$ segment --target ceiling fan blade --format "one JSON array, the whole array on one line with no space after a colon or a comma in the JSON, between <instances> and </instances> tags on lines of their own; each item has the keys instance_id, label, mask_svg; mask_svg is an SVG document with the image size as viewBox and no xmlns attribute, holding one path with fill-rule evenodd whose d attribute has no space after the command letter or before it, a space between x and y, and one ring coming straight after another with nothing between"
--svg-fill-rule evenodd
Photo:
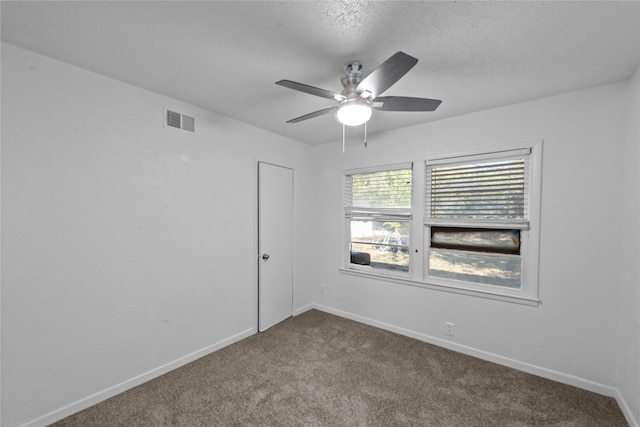
<instances>
[{"instance_id":1,"label":"ceiling fan blade","mask_svg":"<svg viewBox=\"0 0 640 427\"><path fill-rule=\"evenodd\" d=\"M441 100L421 98L394 96L389 96L385 97L378 97L372 100L372 108L383 111L413 111L417 112L422 111L435 111L442 101ZM382 103L382 105L375 105L378 103Z\"/></svg>"},{"instance_id":2,"label":"ceiling fan blade","mask_svg":"<svg viewBox=\"0 0 640 427\"><path fill-rule=\"evenodd\" d=\"M344 96L338 93L323 89L300 83L288 80L280 80L275 84L299 91L313 95L329 99L340 101L346 99Z\"/></svg>"},{"instance_id":3,"label":"ceiling fan blade","mask_svg":"<svg viewBox=\"0 0 640 427\"><path fill-rule=\"evenodd\" d=\"M371 93L371 97L375 98L378 95L383 93L394 84L412 68L419 60L402 52L398 52L389 58L360 82L356 90L358 93L367 92Z\"/></svg>"},{"instance_id":4,"label":"ceiling fan blade","mask_svg":"<svg viewBox=\"0 0 640 427\"><path fill-rule=\"evenodd\" d=\"M327 114L332 112L338 110L338 106L335 106L331 107L316 111L296 118L287 121L287 123L295 123L313 118Z\"/></svg>"}]
</instances>

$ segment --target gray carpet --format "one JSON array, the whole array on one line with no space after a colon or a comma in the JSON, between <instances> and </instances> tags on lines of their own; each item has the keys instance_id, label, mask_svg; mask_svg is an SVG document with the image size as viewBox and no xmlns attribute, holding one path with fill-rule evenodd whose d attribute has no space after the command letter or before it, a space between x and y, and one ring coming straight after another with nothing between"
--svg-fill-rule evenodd
<instances>
[{"instance_id":1,"label":"gray carpet","mask_svg":"<svg viewBox=\"0 0 640 427\"><path fill-rule=\"evenodd\" d=\"M250 337L54 424L58 427L69 426L190 426L536 426L628 426L614 399L558 383L325 313L313 310L283 322L262 333Z\"/></svg>"}]
</instances>

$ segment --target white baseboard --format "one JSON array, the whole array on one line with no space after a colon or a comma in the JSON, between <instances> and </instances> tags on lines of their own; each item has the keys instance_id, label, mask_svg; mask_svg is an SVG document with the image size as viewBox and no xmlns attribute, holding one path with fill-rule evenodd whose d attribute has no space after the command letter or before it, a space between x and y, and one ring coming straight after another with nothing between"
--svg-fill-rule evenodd
<instances>
[{"instance_id":1,"label":"white baseboard","mask_svg":"<svg viewBox=\"0 0 640 427\"><path fill-rule=\"evenodd\" d=\"M358 315L317 304L309 304L294 310L294 317L312 309L315 309L386 330L465 354L549 379L615 398L631 427L640 427L640 423L635 418L630 408L618 389L567 374L519 361L458 344ZM45 427L66 417L89 407L187 364L195 360L250 336L256 333L256 328L251 328L237 334L128 380L23 424L19 427Z\"/></svg>"},{"instance_id":2,"label":"white baseboard","mask_svg":"<svg viewBox=\"0 0 640 427\"><path fill-rule=\"evenodd\" d=\"M445 340L421 333L354 314L335 309L327 306L312 304L312 308L372 326L373 326L445 348L525 372L555 381L566 384L611 397L617 398L619 393L616 388L564 373L509 358Z\"/></svg>"},{"instance_id":3,"label":"white baseboard","mask_svg":"<svg viewBox=\"0 0 640 427\"><path fill-rule=\"evenodd\" d=\"M294 317L304 313L305 312L315 308L314 304L307 304L307 305L297 308L294 310L293 315Z\"/></svg>"},{"instance_id":4,"label":"white baseboard","mask_svg":"<svg viewBox=\"0 0 640 427\"><path fill-rule=\"evenodd\" d=\"M251 328L196 351L137 376L89 396L39 417L21 425L20 427L44 427L85 409L123 392L149 381L227 346L253 335L257 332L256 328Z\"/></svg>"},{"instance_id":5,"label":"white baseboard","mask_svg":"<svg viewBox=\"0 0 640 427\"><path fill-rule=\"evenodd\" d=\"M619 391L617 391L615 397L630 427L640 427L640 419L636 419L632 411L627 402L624 398Z\"/></svg>"}]
</instances>

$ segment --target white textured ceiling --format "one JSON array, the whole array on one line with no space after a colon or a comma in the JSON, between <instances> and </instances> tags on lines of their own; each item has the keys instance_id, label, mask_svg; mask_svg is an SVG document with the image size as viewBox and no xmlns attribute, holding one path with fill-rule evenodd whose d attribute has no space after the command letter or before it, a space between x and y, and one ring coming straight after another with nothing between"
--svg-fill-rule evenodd
<instances>
[{"instance_id":1,"label":"white textured ceiling","mask_svg":"<svg viewBox=\"0 0 640 427\"><path fill-rule=\"evenodd\" d=\"M365 75L398 50L420 59L417 65L385 94L443 99L436 113L375 112L368 126L369 134L622 80L630 77L640 64L640 2L562 2L417 2L348 0L295 2L164 2L38 1L1 3L2 40L10 43L212 111L312 145L341 139L342 129L333 114L294 124L285 124L286 120L329 106L335 102L274 85L279 79L288 79L339 92L342 67L351 60L361 60Z\"/></svg>"}]
</instances>

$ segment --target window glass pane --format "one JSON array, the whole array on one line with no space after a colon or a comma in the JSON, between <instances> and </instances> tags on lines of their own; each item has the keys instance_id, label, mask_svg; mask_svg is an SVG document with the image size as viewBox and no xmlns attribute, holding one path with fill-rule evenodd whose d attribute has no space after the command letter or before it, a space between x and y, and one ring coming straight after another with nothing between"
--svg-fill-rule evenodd
<instances>
[{"instance_id":1,"label":"window glass pane","mask_svg":"<svg viewBox=\"0 0 640 427\"><path fill-rule=\"evenodd\" d=\"M451 227L431 227L431 248L466 250L471 251L498 253L520 254L520 230L467 228Z\"/></svg>"},{"instance_id":2,"label":"window glass pane","mask_svg":"<svg viewBox=\"0 0 640 427\"><path fill-rule=\"evenodd\" d=\"M389 222L377 221L358 221L350 220L351 242L350 248L352 263L367 264L361 260L370 259L370 267L391 270L409 271L410 222L406 221ZM358 254L369 254L367 256Z\"/></svg>"},{"instance_id":3,"label":"window glass pane","mask_svg":"<svg viewBox=\"0 0 640 427\"><path fill-rule=\"evenodd\" d=\"M429 275L434 277L501 286L512 288L519 288L521 283L521 258L517 256L475 254L459 251L430 249L429 254Z\"/></svg>"}]
</instances>

